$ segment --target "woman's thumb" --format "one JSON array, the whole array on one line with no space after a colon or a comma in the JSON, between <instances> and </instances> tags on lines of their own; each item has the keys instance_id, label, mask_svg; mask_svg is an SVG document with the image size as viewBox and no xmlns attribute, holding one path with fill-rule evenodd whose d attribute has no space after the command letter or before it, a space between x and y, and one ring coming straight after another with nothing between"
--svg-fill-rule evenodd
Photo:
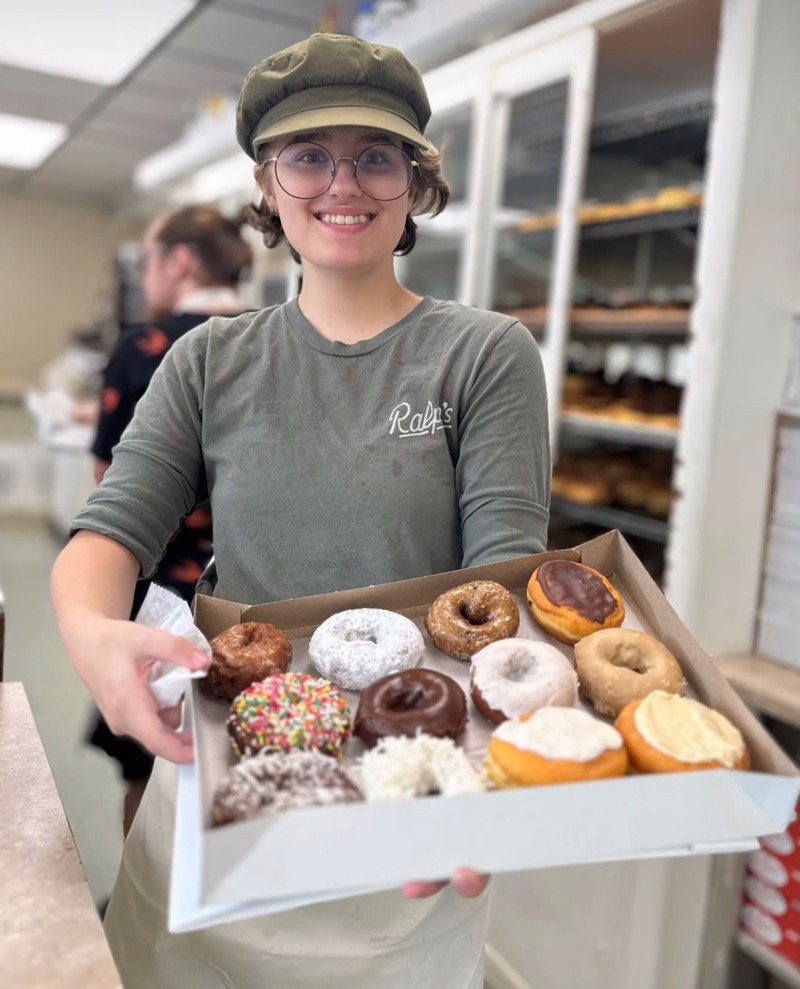
<instances>
[{"instance_id":1,"label":"woman's thumb","mask_svg":"<svg viewBox=\"0 0 800 989\"><path fill-rule=\"evenodd\" d=\"M196 646L187 639L156 629L146 629L146 634L143 638L141 644L142 651L147 658L169 662L189 669L194 671L206 669L210 663L208 657L198 650Z\"/></svg>"}]
</instances>

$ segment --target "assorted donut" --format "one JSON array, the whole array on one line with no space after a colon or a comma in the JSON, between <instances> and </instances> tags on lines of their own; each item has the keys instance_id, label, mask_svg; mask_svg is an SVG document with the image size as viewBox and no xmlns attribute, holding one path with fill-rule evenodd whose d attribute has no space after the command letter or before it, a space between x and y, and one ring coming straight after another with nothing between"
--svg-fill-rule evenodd
<instances>
[{"instance_id":1,"label":"assorted donut","mask_svg":"<svg viewBox=\"0 0 800 989\"><path fill-rule=\"evenodd\" d=\"M207 688L230 705L226 725L237 761L224 776L213 797L211 824L218 826L298 809L355 801L383 801L605 779L636 773L666 773L718 768L749 769L750 755L740 731L720 713L685 695L686 683L680 662L666 645L643 631L622 627L626 611L620 592L606 576L584 564L560 558L537 566L526 585L526 601L532 618L553 641L519 635L520 613L515 596L495 581L479 580L455 586L432 601L421 621L431 648L452 659L453 676L421 665L427 644L417 622L385 609L353 609L335 614L319 625L309 641L308 656L319 677L290 670L294 647L283 631L270 624L250 622L234 626L214 639ZM486 751L468 752L460 746L471 716L492 727ZM464 661L470 665L468 687L460 686ZM348 748L352 737L363 747L362 755Z\"/></svg>"}]
</instances>

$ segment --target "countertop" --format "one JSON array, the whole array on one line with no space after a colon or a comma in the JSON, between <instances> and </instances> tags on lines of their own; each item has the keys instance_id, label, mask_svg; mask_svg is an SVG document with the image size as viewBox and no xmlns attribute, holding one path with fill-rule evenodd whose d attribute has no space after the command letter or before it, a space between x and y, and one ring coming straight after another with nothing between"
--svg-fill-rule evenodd
<instances>
[{"instance_id":1,"label":"countertop","mask_svg":"<svg viewBox=\"0 0 800 989\"><path fill-rule=\"evenodd\" d=\"M22 684L0 682L0 874L0 985L21 989L122 989L58 794Z\"/></svg>"}]
</instances>

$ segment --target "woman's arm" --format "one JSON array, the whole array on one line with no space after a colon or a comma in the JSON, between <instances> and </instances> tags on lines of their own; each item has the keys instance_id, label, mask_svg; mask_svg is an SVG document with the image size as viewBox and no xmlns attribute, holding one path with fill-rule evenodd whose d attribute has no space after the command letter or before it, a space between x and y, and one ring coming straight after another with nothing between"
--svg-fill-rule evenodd
<instances>
[{"instance_id":1,"label":"woman's arm","mask_svg":"<svg viewBox=\"0 0 800 989\"><path fill-rule=\"evenodd\" d=\"M517 322L509 327L484 358L464 399L459 417L459 446L456 475L462 530L462 567L469 567L538 552L546 548L549 508L551 464L550 460L546 386L539 350L529 331Z\"/></svg>"}]
</instances>

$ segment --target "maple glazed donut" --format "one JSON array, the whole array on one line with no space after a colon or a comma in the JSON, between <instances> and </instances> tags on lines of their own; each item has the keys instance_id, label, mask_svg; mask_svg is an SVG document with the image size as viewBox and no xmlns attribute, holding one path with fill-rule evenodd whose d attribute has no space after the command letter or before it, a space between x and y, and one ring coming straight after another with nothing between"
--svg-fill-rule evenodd
<instances>
[{"instance_id":1,"label":"maple glazed donut","mask_svg":"<svg viewBox=\"0 0 800 989\"><path fill-rule=\"evenodd\" d=\"M616 725L625 742L632 763L641 773L664 773L721 768L745 770L750 768L750 755L741 732L722 714L695 700L662 691L655 691L644 698L633 701L625 707L617 720Z\"/></svg>"},{"instance_id":2,"label":"maple glazed donut","mask_svg":"<svg viewBox=\"0 0 800 989\"><path fill-rule=\"evenodd\" d=\"M389 736L415 736L419 730L429 736L456 738L463 732L468 719L466 695L459 685L450 677L432 670L421 668L403 671L384 677L369 686L362 692L354 721L353 733L371 748L382 738Z\"/></svg>"},{"instance_id":3,"label":"maple glazed donut","mask_svg":"<svg viewBox=\"0 0 800 989\"><path fill-rule=\"evenodd\" d=\"M566 560L552 560L541 564L532 574L527 587L527 600L533 616L537 623L561 642L573 645L582 638L601 629L621 626L625 616L625 609L620 595L606 577L586 565Z\"/></svg>"},{"instance_id":4,"label":"maple glazed donut","mask_svg":"<svg viewBox=\"0 0 800 989\"><path fill-rule=\"evenodd\" d=\"M533 712L547 706L573 706L577 700L578 678L569 661L555 647L544 642L515 638L495 642L476 653L471 664L471 695L477 709L493 724L499 724L506 719Z\"/></svg>"},{"instance_id":5,"label":"maple glazed donut","mask_svg":"<svg viewBox=\"0 0 800 989\"><path fill-rule=\"evenodd\" d=\"M575 656L581 694L590 700L598 713L615 719L629 702L640 699L657 690L662 690L672 694L681 694L685 688L685 680L680 666L674 656L662 643L643 632L627 629L604 629L585 637L575 644Z\"/></svg>"},{"instance_id":6,"label":"maple glazed donut","mask_svg":"<svg viewBox=\"0 0 800 989\"><path fill-rule=\"evenodd\" d=\"M253 683L288 670L293 656L292 644L282 630L269 623L247 622L229 628L211 640L212 658L206 678L209 687L216 696L230 702L242 691Z\"/></svg>"},{"instance_id":7,"label":"maple glazed donut","mask_svg":"<svg viewBox=\"0 0 800 989\"><path fill-rule=\"evenodd\" d=\"M462 584L440 595L429 608L424 621L425 626L435 646L443 652L457 659L469 661L476 652L493 642L515 636L519 626L519 610L512 594L499 583L483 580Z\"/></svg>"},{"instance_id":8,"label":"maple glazed donut","mask_svg":"<svg viewBox=\"0 0 800 989\"><path fill-rule=\"evenodd\" d=\"M424 651L424 640L420 631L411 620L397 613L382 609L361 608L340 612L323 621L313 634L309 643L309 657L314 667L325 677L344 689L359 691L382 677L417 665Z\"/></svg>"}]
</instances>

